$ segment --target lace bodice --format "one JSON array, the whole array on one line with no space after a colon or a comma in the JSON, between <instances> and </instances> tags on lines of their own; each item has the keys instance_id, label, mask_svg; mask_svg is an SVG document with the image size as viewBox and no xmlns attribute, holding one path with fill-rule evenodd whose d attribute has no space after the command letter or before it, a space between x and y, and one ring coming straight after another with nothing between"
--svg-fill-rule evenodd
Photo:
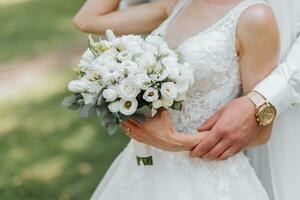
<instances>
[{"instance_id":1,"label":"lace bodice","mask_svg":"<svg viewBox=\"0 0 300 200\"><path fill-rule=\"evenodd\" d=\"M232 99L238 96L241 92L241 84L239 68L239 62L236 49L236 29L239 17L243 10L259 1L254 1L244 0L231 10L220 20L213 25L201 32L189 38L179 45L177 48L181 54L182 61L188 62L194 71L195 83L188 93L187 98L184 104L182 111L178 112L174 111L170 111L172 120L176 128L179 132L190 133L194 133L197 127L203 123L222 106ZM166 35L166 30L168 25L186 4L189 0L179 0L171 16L153 32Z\"/></svg>"}]
</instances>

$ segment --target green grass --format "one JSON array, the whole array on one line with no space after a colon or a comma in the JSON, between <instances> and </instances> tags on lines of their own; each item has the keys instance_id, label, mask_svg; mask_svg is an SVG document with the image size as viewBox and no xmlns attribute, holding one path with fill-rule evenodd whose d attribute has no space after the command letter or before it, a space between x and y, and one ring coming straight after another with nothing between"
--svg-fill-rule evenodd
<instances>
[{"instance_id":1,"label":"green grass","mask_svg":"<svg viewBox=\"0 0 300 200\"><path fill-rule=\"evenodd\" d=\"M76 111L69 111L61 106L61 101L66 94L65 86L70 77L70 70L60 70L49 73L48 78L44 78L43 83L39 84L37 91L33 87L30 93L18 97L16 102L7 100L1 102L0 122L3 126L0 129L0 161L1 165L0 170L0 199L7 200L52 200L56 199L65 200L71 199L78 200L88 199L99 182L112 161L124 147L128 140L120 131L115 136L108 136L105 129L100 126L98 119L81 119ZM50 91L48 95L44 94Z\"/></svg>"},{"instance_id":2,"label":"green grass","mask_svg":"<svg viewBox=\"0 0 300 200\"><path fill-rule=\"evenodd\" d=\"M0 3L0 22L1 26L0 37L0 63L5 62L9 60L42 54L50 50L65 46L71 46L75 43L83 43L85 40L85 35L75 30L72 24L72 18L85 0L26 0L26 1L14 4ZM0 0L3 1L10 1L8 0Z\"/></svg>"}]
</instances>

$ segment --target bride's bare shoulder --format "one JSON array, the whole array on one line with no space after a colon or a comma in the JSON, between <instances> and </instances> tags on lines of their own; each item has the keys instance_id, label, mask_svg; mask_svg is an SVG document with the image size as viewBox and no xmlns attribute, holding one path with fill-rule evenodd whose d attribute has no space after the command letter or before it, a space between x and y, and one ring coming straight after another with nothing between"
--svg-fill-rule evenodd
<instances>
[{"instance_id":1,"label":"bride's bare shoulder","mask_svg":"<svg viewBox=\"0 0 300 200\"><path fill-rule=\"evenodd\" d=\"M258 34L258 35L262 34L265 35L272 34L273 36L277 36L278 30L276 19L271 7L265 4L257 4L251 6L244 11L241 15L238 22L238 32L243 35L249 35L254 34L254 35Z\"/></svg>"},{"instance_id":2,"label":"bride's bare shoulder","mask_svg":"<svg viewBox=\"0 0 300 200\"><path fill-rule=\"evenodd\" d=\"M173 12L172 11L176 5L178 1L181 1L179 0L158 0L157 2L161 4L164 8L168 15L169 15Z\"/></svg>"},{"instance_id":3,"label":"bride's bare shoulder","mask_svg":"<svg viewBox=\"0 0 300 200\"><path fill-rule=\"evenodd\" d=\"M252 47L262 46L264 45L271 49L275 50L279 49L280 38L276 18L272 10L268 5L264 4L257 4L251 6L245 10L241 15L238 21L237 33L238 41L242 46L251 48ZM256 50L257 52L257 47Z\"/></svg>"}]
</instances>

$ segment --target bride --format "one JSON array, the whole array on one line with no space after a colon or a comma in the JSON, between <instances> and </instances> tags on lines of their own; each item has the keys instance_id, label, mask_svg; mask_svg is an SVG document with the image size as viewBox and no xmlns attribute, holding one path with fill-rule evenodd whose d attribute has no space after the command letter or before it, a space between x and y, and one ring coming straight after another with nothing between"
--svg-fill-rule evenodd
<instances>
[{"instance_id":1,"label":"bride","mask_svg":"<svg viewBox=\"0 0 300 200\"><path fill-rule=\"evenodd\" d=\"M197 158L193 159L189 157L189 152L201 139L206 133L197 133L196 128L207 120L212 114L229 101L244 93L248 93L257 83L263 79L277 66L279 51L279 36L275 19L270 8L262 0L162 0L132 7L121 11L117 10L120 0L87 0L74 19L74 24L83 31L101 34L109 27L119 34L141 34L151 32L162 34L170 47L180 51L182 61L189 62L194 72L195 84L190 90L183 108L180 112L162 110L155 118L148 119L143 125L132 119L123 123L123 127L129 136L143 132L144 138L149 134L158 133L165 138L166 143L148 140L152 146L149 150L154 159L154 166L138 166L135 159L136 146L133 139L116 159L93 195L91 200L201 200L267 200L268 196L243 153L233 156L227 160L217 161L209 161ZM254 147L266 143L270 136L272 127L260 130L261 132L249 147Z\"/></svg>"}]
</instances>

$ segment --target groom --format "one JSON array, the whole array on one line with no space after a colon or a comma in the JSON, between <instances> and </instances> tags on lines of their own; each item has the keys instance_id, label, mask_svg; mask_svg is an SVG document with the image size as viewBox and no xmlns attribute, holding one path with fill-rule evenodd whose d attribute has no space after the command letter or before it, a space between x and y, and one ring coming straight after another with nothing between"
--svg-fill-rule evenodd
<instances>
[{"instance_id":1,"label":"groom","mask_svg":"<svg viewBox=\"0 0 300 200\"><path fill-rule=\"evenodd\" d=\"M247 153L258 175L268 192L272 200L300 200L300 190L297 186L300 179L300 160L299 156L300 150L299 144L300 140L300 0L268 0L274 11L278 21L282 42L281 59L282 63L268 77L255 87L251 93L245 96L235 99L222 108L197 130L200 132L209 130L209 134L202 141L199 145L195 147L191 153L191 157L198 157L211 160L224 160L244 150L247 145L251 143L258 133L265 125L269 124L275 119L271 141L266 145L247 152ZM131 0L131 3L137 3L146 0ZM277 116L274 115L277 110Z\"/></svg>"}]
</instances>

